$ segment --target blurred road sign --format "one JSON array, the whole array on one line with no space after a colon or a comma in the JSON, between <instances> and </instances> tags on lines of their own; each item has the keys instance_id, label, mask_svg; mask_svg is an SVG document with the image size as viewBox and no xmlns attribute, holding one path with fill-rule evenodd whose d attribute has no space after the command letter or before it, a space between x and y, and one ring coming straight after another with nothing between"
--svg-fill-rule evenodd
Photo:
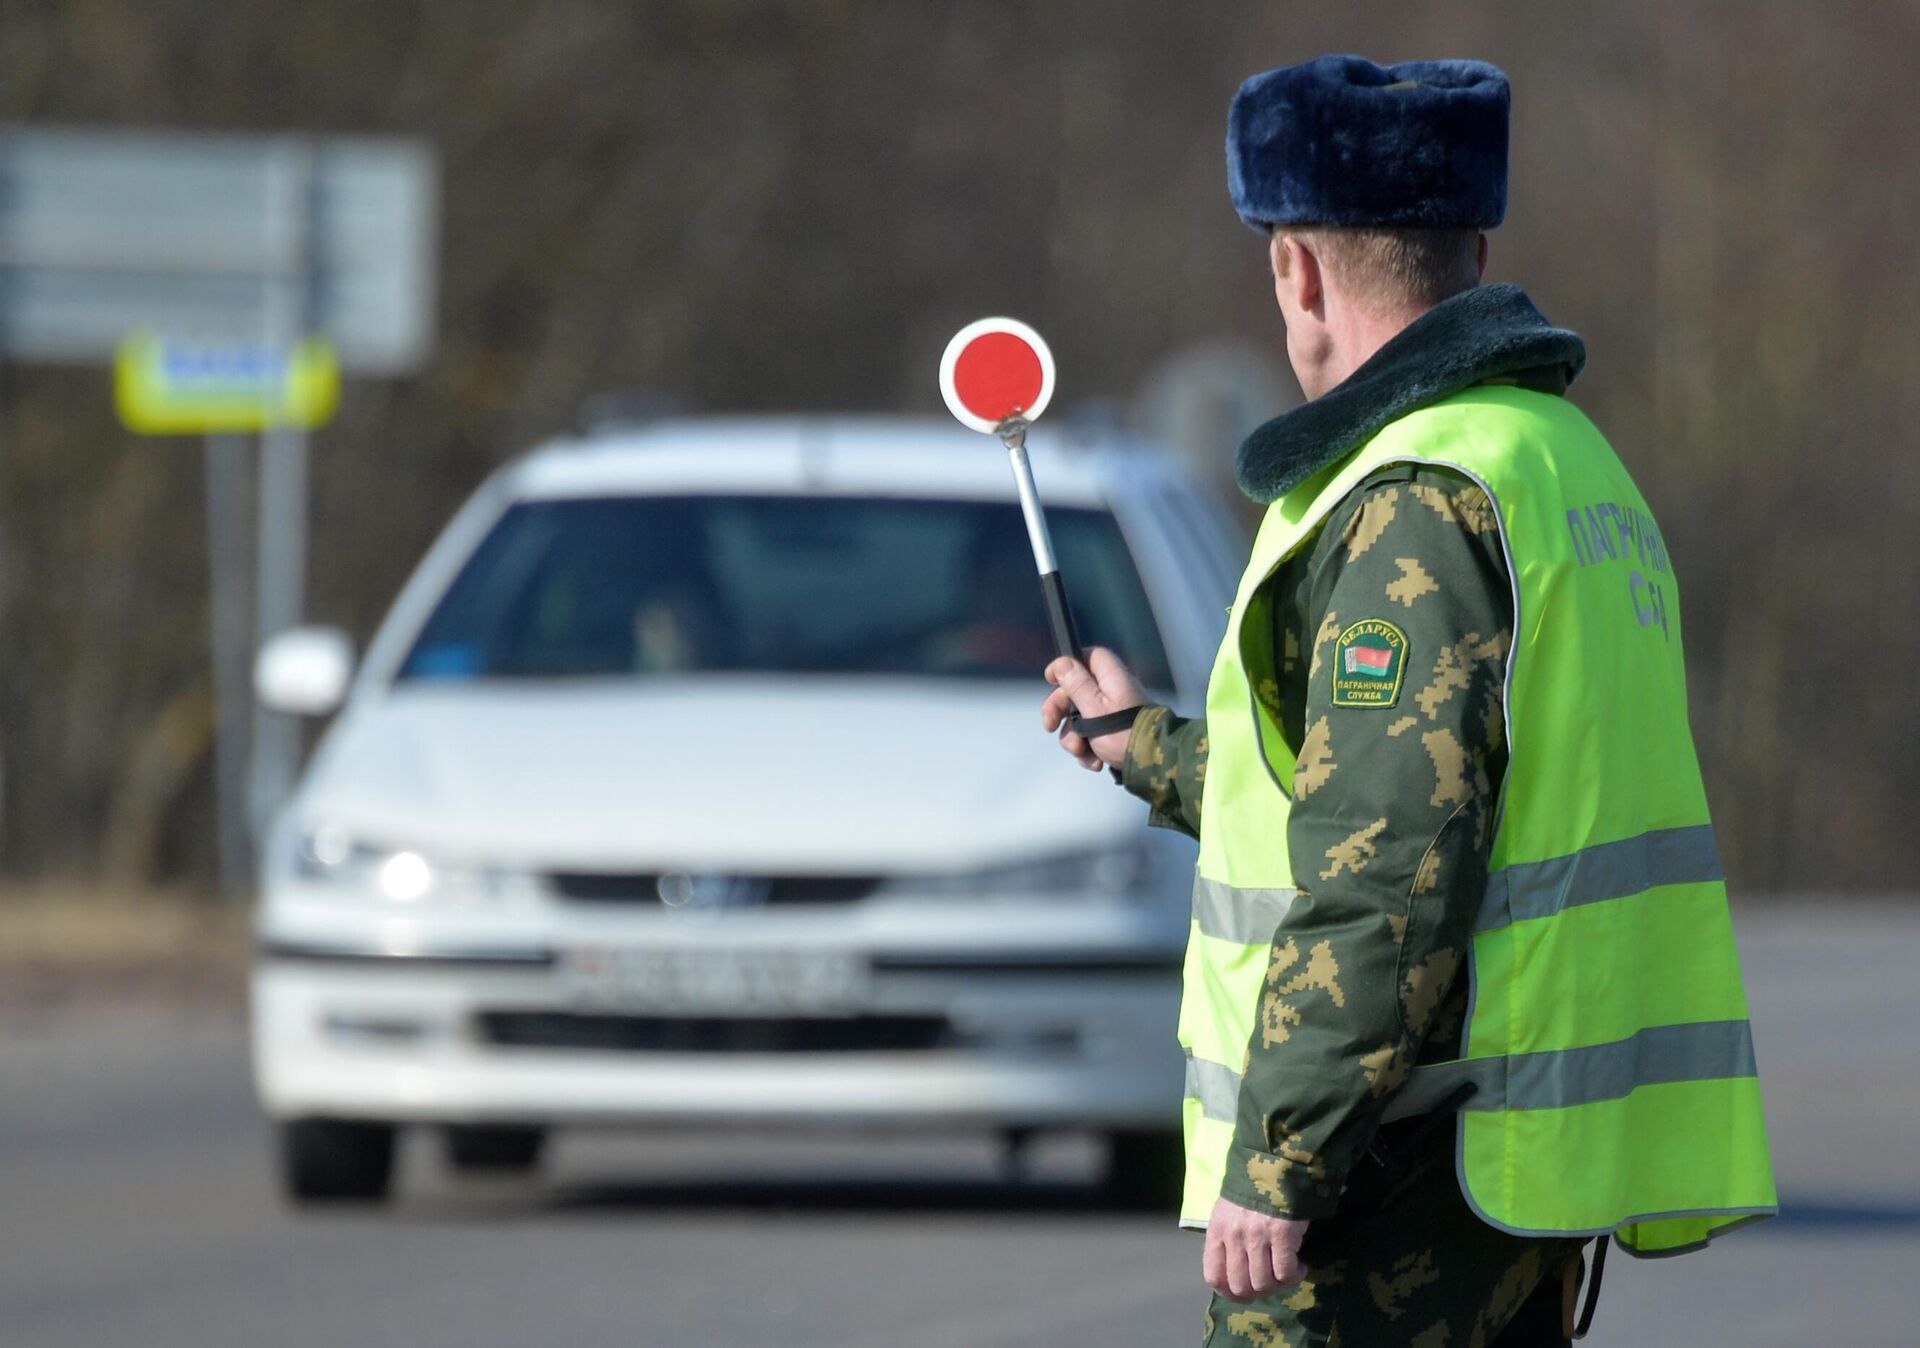
<instances>
[{"instance_id":1,"label":"blurred road sign","mask_svg":"<svg viewBox=\"0 0 1920 1348\"><path fill-rule=\"evenodd\" d=\"M0 128L0 359L99 365L114 360L129 332L169 333L167 343L132 346L117 366L119 400L129 425L149 431L207 430L209 546L215 589L214 653L223 873L228 891L241 893L247 872L245 818L259 830L286 796L300 748L298 726L249 702L244 676L249 649L267 636L298 625L303 608L307 519L307 427L326 419L338 397L339 371L399 375L423 365L432 345L438 190L436 158L426 142L409 139L156 133L65 128ZM264 428L259 462L257 555L245 558L235 522L246 506L248 457L233 431ZM249 560L255 568L252 634L246 632L242 585ZM252 712L250 767L244 736Z\"/></svg>"},{"instance_id":2,"label":"blurred road sign","mask_svg":"<svg viewBox=\"0 0 1920 1348\"><path fill-rule=\"evenodd\" d=\"M940 387L949 410L962 424L982 433L994 433L1005 420L1016 415L1030 421L1038 418L1051 400L1055 379L1054 361L1044 340L1030 326L1007 317L980 319L963 327L950 341L942 357L939 372Z\"/></svg>"},{"instance_id":3,"label":"blurred road sign","mask_svg":"<svg viewBox=\"0 0 1920 1348\"><path fill-rule=\"evenodd\" d=\"M432 345L438 166L431 148L419 140L392 138L311 138L14 128L0 131L0 355L26 360L90 364L110 360L129 331L148 330L222 342L283 341L312 332L328 337L348 371L394 375L420 366Z\"/></svg>"},{"instance_id":4,"label":"blurred road sign","mask_svg":"<svg viewBox=\"0 0 1920 1348\"><path fill-rule=\"evenodd\" d=\"M123 424L142 435L254 431L283 426L314 429L330 419L340 400L340 371L333 348L323 339L310 339L291 346L193 342L142 334L127 339L117 355L115 371L116 406Z\"/></svg>"}]
</instances>

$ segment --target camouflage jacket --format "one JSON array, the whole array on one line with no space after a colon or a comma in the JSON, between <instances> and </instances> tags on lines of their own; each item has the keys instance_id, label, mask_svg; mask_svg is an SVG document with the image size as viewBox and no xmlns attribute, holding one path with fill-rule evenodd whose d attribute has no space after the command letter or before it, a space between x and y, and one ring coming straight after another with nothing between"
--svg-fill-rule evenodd
<instances>
[{"instance_id":1,"label":"camouflage jacket","mask_svg":"<svg viewBox=\"0 0 1920 1348\"><path fill-rule=\"evenodd\" d=\"M1335 510L1314 542L1271 579L1279 689L1267 696L1298 758L1287 830L1299 896L1274 935L1262 1006L1250 1044L1224 1195L1250 1208L1303 1219L1328 1216L1378 1128L1381 1110L1415 1063L1457 1056L1466 995L1464 959L1472 919L1484 888L1494 804L1506 759L1501 693L1512 622L1510 589L1492 506L1479 486L1448 470L1392 465L1366 478ZM1127 788L1150 803L1153 823L1198 835L1207 754L1206 723L1154 706L1136 720L1122 777ZM1368 617L1389 621L1405 633L1404 683L1389 706L1335 705L1339 634Z\"/></svg>"}]
</instances>

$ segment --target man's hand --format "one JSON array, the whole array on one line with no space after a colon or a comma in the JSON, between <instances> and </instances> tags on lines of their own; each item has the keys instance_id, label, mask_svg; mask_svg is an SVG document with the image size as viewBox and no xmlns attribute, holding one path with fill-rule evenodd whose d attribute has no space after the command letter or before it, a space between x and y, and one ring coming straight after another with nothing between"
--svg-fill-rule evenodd
<instances>
[{"instance_id":1,"label":"man's hand","mask_svg":"<svg viewBox=\"0 0 1920 1348\"><path fill-rule=\"evenodd\" d=\"M1223 1198L1218 1199L1207 1224L1203 1262L1205 1281L1216 1292L1236 1302L1246 1302L1299 1282L1305 1273L1297 1255L1308 1228L1308 1222L1285 1219L1253 1211Z\"/></svg>"},{"instance_id":2,"label":"man's hand","mask_svg":"<svg viewBox=\"0 0 1920 1348\"><path fill-rule=\"evenodd\" d=\"M1147 696L1114 652L1102 647L1088 648L1086 665L1069 657L1059 657L1046 667L1045 678L1056 686L1042 704L1042 723L1049 732L1059 730L1061 746L1086 768L1119 767L1124 761L1130 730L1122 729L1090 741L1064 727L1068 713L1075 708L1089 717L1120 711L1143 703Z\"/></svg>"}]
</instances>

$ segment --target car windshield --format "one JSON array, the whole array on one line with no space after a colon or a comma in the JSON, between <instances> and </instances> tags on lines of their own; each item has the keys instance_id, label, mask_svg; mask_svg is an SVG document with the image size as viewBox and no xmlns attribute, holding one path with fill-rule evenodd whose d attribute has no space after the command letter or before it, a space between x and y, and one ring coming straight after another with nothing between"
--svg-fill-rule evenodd
<instances>
[{"instance_id":1,"label":"car windshield","mask_svg":"<svg viewBox=\"0 0 1920 1348\"><path fill-rule=\"evenodd\" d=\"M511 506L467 561L418 636L399 673L401 680L671 675L718 671L909 675L1032 680L1053 654L1020 508L1014 503L812 496L654 496L536 501ZM1104 510L1053 508L1047 516L1082 642L1113 647L1149 687L1172 688L1167 658L1136 569L1113 517Z\"/></svg>"}]
</instances>

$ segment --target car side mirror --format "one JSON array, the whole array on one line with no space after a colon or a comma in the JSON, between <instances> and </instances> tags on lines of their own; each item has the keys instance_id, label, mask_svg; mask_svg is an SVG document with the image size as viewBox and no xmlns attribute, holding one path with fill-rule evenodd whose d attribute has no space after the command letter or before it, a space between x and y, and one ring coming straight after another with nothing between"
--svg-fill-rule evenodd
<instances>
[{"instance_id":1,"label":"car side mirror","mask_svg":"<svg viewBox=\"0 0 1920 1348\"><path fill-rule=\"evenodd\" d=\"M354 651L351 639L340 629L328 627L300 627L277 633L260 646L254 667L254 689L259 702L269 710L300 716L324 716L338 709L344 699L353 673Z\"/></svg>"}]
</instances>

